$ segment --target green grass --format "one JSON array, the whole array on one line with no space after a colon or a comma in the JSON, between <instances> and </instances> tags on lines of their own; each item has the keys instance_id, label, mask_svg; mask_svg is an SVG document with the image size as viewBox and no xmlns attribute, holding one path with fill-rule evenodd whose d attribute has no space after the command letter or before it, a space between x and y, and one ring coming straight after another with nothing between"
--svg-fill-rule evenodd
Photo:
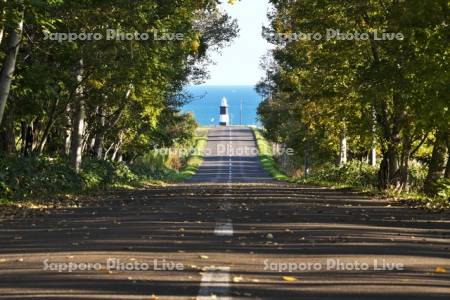
<instances>
[{"instance_id":1,"label":"green grass","mask_svg":"<svg viewBox=\"0 0 450 300\"><path fill-rule=\"evenodd\" d=\"M12 203L14 202L9 199L0 198L0 206L5 205L9 205L14 204Z\"/></svg>"},{"instance_id":2,"label":"green grass","mask_svg":"<svg viewBox=\"0 0 450 300\"><path fill-rule=\"evenodd\" d=\"M193 156L189 157L185 166L178 173L174 174L172 178L169 179L169 181L173 181L175 182L187 180L196 174L201 164L203 163L204 151L207 145L208 137L208 128L199 128L196 132L196 138L194 143Z\"/></svg>"},{"instance_id":3,"label":"green grass","mask_svg":"<svg viewBox=\"0 0 450 300\"><path fill-rule=\"evenodd\" d=\"M274 159L271 145L264 137L260 129L256 128L257 127L252 127L253 132L254 134L258 149L258 153L261 164L264 170L266 171L274 178L281 181L287 181L291 179L279 169L278 165Z\"/></svg>"},{"instance_id":4,"label":"green grass","mask_svg":"<svg viewBox=\"0 0 450 300\"><path fill-rule=\"evenodd\" d=\"M450 203L448 195L450 190L444 183L441 188L441 194L435 197L428 197L421 192L419 188L423 180L424 175L422 170L411 170L411 177L415 179L418 183L413 187L413 191L400 193L389 190L381 191L377 188L377 168L370 167L369 165L358 162L351 162L344 167L332 166L318 171L306 178L294 178L286 175L280 170L276 161L274 160L270 144L264 137L260 129L252 127L258 145L259 155L263 168L275 178L279 180L287 181L299 184L309 184L339 189L349 189L356 192L361 192L366 194L390 199L408 206L423 208L434 211L450 210Z\"/></svg>"},{"instance_id":5,"label":"green grass","mask_svg":"<svg viewBox=\"0 0 450 300\"><path fill-rule=\"evenodd\" d=\"M196 173L203 160L203 153L207 143L208 129L201 128L196 131L196 136L193 142L194 148L188 153L194 153L190 156L176 159L175 163L179 162L181 170L167 164L167 155L150 154L137 163L130 165L100 160L88 157L83 160L81 172L77 173L73 171L68 160L64 158L36 157L16 157L0 158L0 206L5 206L11 204L16 204L26 201L48 201L68 195L78 195L113 189L130 189L152 185L159 185L186 180Z\"/></svg>"},{"instance_id":6,"label":"green grass","mask_svg":"<svg viewBox=\"0 0 450 300\"><path fill-rule=\"evenodd\" d=\"M351 189L363 192L375 193L377 189L377 168L371 166L365 163L357 161L350 161L349 163L342 167L332 164L326 165L315 171L307 177L297 178L294 180L296 183L317 185L342 189Z\"/></svg>"}]
</instances>

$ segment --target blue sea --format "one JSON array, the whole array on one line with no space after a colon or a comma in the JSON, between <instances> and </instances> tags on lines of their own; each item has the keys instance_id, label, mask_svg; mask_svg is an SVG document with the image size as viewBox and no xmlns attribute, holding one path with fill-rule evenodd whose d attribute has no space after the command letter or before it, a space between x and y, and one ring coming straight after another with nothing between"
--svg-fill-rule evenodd
<instances>
[{"instance_id":1,"label":"blue sea","mask_svg":"<svg viewBox=\"0 0 450 300\"><path fill-rule=\"evenodd\" d=\"M200 86L191 86L186 89L193 97L190 103L186 104L182 110L185 112L192 112L200 125L218 125L220 113L220 104L223 97L227 98L229 107L230 121L231 125L258 125L257 114L257 108L262 99L256 92L254 86L208 86L202 85ZM240 110L241 106L241 100L242 102L242 124Z\"/></svg>"}]
</instances>

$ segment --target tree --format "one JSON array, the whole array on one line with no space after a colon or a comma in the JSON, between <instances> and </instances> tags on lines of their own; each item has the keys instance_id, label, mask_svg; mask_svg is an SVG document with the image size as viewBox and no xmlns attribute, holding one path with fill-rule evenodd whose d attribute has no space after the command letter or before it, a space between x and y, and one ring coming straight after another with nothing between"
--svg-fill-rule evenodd
<instances>
[{"instance_id":1,"label":"tree","mask_svg":"<svg viewBox=\"0 0 450 300\"><path fill-rule=\"evenodd\" d=\"M274 11L271 17L271 27L264 30L266 38L277 46L272 54L274 61L267 69L267 78L259 85L265 89L264 94L271 95L273 103L290 108L287 113L282 115L274 131L272 124L268 124L279 112L262 109L262 118L264 125L268 125L269 136L288 142L301 141L313 148L317 167L342 156L347 143L349 159L366 157L370 149L377 145L382 155L379 177L379 188L408 189L409 160L427 140L429 133L445 126L448 119L448 96L445 90L448 85L448 42L445 38L446 25L448 21L448 4L444 1L348 1L344 2L328 1L297 1L273 0ZM384 32L402 33L404 38L379 40L379 35ZM355 38L355 33L367 33L367 38ZM351 38L339 35L339 33L349 33ZM283 128L285 132L279 136L279 128ZM304 152L298 146L298 155ZM263 102L262 107L267 106L267 102Z\"/></svg>"},{"instance_id":2,"label":"tree","mask_svg":"<svg viewBox=\"0 0 450 300\"><path fill-rule=\"evenodd\" d=\"M17 14L16 18L15 25L8 29L8 42L6 51L6 55L3 63L0 78L0 124L1 126L6 104L8 99L15 70L16 66L16 62L22 37L23 25L23 7L20 5L17 7L12 6L17 9L16 14ZM2 28L1 33L3 39L3 30Z\"/></svg>"}]
</instances>

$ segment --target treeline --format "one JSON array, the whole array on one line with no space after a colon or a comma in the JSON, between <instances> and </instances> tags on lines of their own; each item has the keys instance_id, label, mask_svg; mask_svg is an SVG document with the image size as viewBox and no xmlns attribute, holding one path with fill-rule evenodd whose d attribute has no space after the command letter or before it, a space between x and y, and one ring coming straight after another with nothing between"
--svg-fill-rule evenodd
<instances>
[{"instance_id":1,"label":"treeline","mask_svg":"<svg viewBox=\"0 0 450 300\"><path fill-rule=\"evenodd\" d=\"M331 163L344 166L351 160L367 161L378 168L378 186L382 189L408 190L411 182L410 164L416 161L427 167L427 174L423 189L430 195L436 194L446 178L450 179L450 161L448 157L450 147L449 6L448 1L442 0L375 0L324 1L310 0L297 1L283 0L271 0L274 9L270 14L271 24L265 31L265 37L276 46L265 62L267 76L257 87L266 100L259 106L259 115L270 139L275 142L284 144L297 150L295 160L305 176ZM331 29L347 35L327 36ZM366 33L357 38L356 33Z\"/></svg>"},{"instance_id":2,"label":"treeline","mask_svg":"<svg viewBox=\"0 0 450 300\"><path fill-rule=\"evenodd\" d=\"M180 113L179 109L187 98L182 89L186 84L201 81L207 75L203 67L209 60L208 52L220 49L237 35L236 23L218 9L218 0L165 0L107 1L85 0L70 1L62 0L34 0L14 1L0 0L0 58L2 70L0 80L0 156L61 156L70 157L72 167L78 171L84 157L88 156L106 160L130 162L154 148L169 147L192 140L196 123L191 115ZM88 34L102 34L103 38L87 40L82 37L72 41L54 40L59 33ZM107 29L131 35L145 33L149 38L145 40L133 38L107 39Z\"/></svg>"}]
</instances>

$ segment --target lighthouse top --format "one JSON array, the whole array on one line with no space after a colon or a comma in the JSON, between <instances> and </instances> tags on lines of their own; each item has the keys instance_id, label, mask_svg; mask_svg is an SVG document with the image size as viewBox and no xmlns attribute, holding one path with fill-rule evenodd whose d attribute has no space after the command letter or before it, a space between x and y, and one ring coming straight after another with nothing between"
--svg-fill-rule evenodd
<instances>
[{"instance_id":1,"label":"lighthouse top","mask_svg":"<svg viewBox=\"0 0 450 300\"><path fill-rule=\"evenodd\" d=\"M221 107L228 107L228 105L227 100L224 96L221 103Z\"/></svg>"}]
</instances>

